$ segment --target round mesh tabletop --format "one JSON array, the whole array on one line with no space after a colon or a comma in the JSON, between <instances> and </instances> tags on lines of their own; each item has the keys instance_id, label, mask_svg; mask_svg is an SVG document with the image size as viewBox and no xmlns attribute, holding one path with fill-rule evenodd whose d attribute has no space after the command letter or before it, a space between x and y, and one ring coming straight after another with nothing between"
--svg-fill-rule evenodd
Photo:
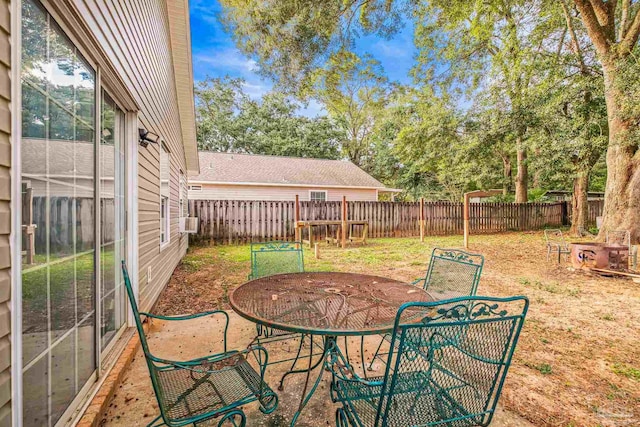
<instances>
[{"instance_id":1,"label":"round mesh tabletop","mask_svg":"<svg viewBox=\"0 0 640 427\"><path fill-rule=\"evenodd\" d=\"M432 297L422 289L393 279L361 274L329 272L310 272L274 275L249 281L233 291L230 296L231 307L241 316L251 321L283 330L321 335L365 335L389 332L392 328L399 307L406 302L418 301L425 302L433 301Z\"/></svg>"}]
</instances>

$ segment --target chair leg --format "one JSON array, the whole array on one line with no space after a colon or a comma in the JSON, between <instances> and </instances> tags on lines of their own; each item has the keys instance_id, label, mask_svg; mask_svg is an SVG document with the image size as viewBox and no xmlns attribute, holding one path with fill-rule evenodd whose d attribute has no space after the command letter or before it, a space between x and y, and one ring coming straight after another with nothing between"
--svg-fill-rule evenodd
<instances>
[{"instance_id":1,"label":"chair leg","mask_svg":"<svg viewBox=\"0 0 640 427\"><path fill-rule=\"evenodd\" d=\"M246 417L243 411L239 409L235 409L228 412L222 417L218 423L218 427L222 427L225 421L229 421L233 427L246 427ZM239 421L236 421L236 416L239 416Z\"/></svg>"},{"instance_id":2,"label":"chair leg","mask_svg":"<svg viewBox=\"0 0 640 427\"><path fill-rule=\"evenodd\" d=\"M339 407L336 411L336 427L349 427L352 425L344 409Z\"/></svg>"},{"instance_id":3,"label":"chair leg","mask_svg":"<svg viewBox=\"0 0 640 427\"><path fill-rule=\"evenodd\" d=\"M379 358L379 352L385 340L383 336L372 358L371 362L367 368L367 370L371 371L373 370L372 367L374 363L376 358ZM364 370L364 365L363 368Z\"/></svg>"},{"instance_id":4,"label":"chair leg","mask_svg":"<svg viewBox=\"0 0 640 427\"><path fill-rule=\"evenodd\" d=\"M163 420L161 415L160 415L155 418L148 424L147 423L147 427L160 427L158 426L166 425Z\"/></svg>"}]
</instances>

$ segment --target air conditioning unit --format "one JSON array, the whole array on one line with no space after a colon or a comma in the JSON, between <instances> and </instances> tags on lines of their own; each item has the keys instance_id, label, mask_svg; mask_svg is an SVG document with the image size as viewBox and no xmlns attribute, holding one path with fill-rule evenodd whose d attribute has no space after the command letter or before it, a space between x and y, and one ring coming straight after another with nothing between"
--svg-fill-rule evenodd
<instances>
[{"instance_id":1,"label":"air conditioning unit","mask_svg":"<svg viewBox=\"0 0 640 427\"><path fill-rule=\"evenodd\" d=\"M198 233L198 228L199 222L197 217L180 217L179 220L179 231L182 233Z\"/></svg>"}]
</instances>

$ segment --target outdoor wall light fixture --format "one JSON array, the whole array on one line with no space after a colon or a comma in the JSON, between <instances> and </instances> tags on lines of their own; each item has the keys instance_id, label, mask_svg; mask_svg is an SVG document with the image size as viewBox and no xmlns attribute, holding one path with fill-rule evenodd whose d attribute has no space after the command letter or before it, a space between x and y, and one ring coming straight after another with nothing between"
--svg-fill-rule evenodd
<instances>
[{"instance_id":1,"label":"outdoor wall light fixture","mask_svg":"<svg viewBox=\"0 0 640 427\"><path fill-rule=\"evenodd\" d=\"M149 143L153 143L158 144L160 139L160 136L154 133L143 128L139 128L139 142L141 146L146 148L147 147Z\"/></svg>"}]
</instances>

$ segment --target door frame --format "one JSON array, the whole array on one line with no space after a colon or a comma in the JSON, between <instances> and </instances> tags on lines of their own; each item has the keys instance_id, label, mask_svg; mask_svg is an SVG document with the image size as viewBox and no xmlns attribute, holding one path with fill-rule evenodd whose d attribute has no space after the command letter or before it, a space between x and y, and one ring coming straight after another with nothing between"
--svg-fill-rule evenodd
<instances>
[{"instance_id":1,"label":"door frame","mask_svg":"<svg viewBox=\"0 0 640 427\"><path fill-rule=\"evenodd\" d=\"M126 191L125 197L126 249L125 255L129 269L131 282L134 293L138 299L138 255L137 251L138 235L138 106L130 91L122 83L110 61L96 46L95 39L80 26L74 24L80 16L74 5L48 0L38 0L96 73L95 93L96 101L95 201L94 219L95 223L95 275L96 299L99 303L100 269L100 232L99 183L100 138L98 134L100 127L100 106L102 90L105 89L124 114L125 173ZM22 314L22 279L21 184L21 154L22 124L21 101L22 94L21 79L21 53L22 0L10 0L11 33L10 38L12 48L11 55L11 163L10 167L11 191L10 209L11 215L11 232L9 238L11 257L10 279L11 287L10 307L11 311L11 417L13 425L22 425L23 413ZM104 374L104 356L119 348L116 344L126 329L134 324L131 309L127 301L126 321L103 352L100 348L100 303L96 304L95 317L96 370L84 385L56 424L64 424L74 417L75 412L87 405L101 383L100 375Z\"/></svg>"},{"instance_id":2,"label":"door frame","mask_svg":"<svg viewBox=\"0 0 640 427\"><path fill-rule=\"evenodd\" d=\"M17 426L22 425L22 394L23 387L22 364L22 276L21 272L22 254L22 229L21 202L22 196L21 185L16 184L21 182L21 142L22 133L21 72L21 55L22 45L21 41L22 5L22 0L13 0L10 5L11 27L11 106L12 121L11 136L11 198L10 205L12 225L11 223L10 247L12 262L10 271L11 285L11 353L12 425Z\"/></svg>"}]
</instances>

